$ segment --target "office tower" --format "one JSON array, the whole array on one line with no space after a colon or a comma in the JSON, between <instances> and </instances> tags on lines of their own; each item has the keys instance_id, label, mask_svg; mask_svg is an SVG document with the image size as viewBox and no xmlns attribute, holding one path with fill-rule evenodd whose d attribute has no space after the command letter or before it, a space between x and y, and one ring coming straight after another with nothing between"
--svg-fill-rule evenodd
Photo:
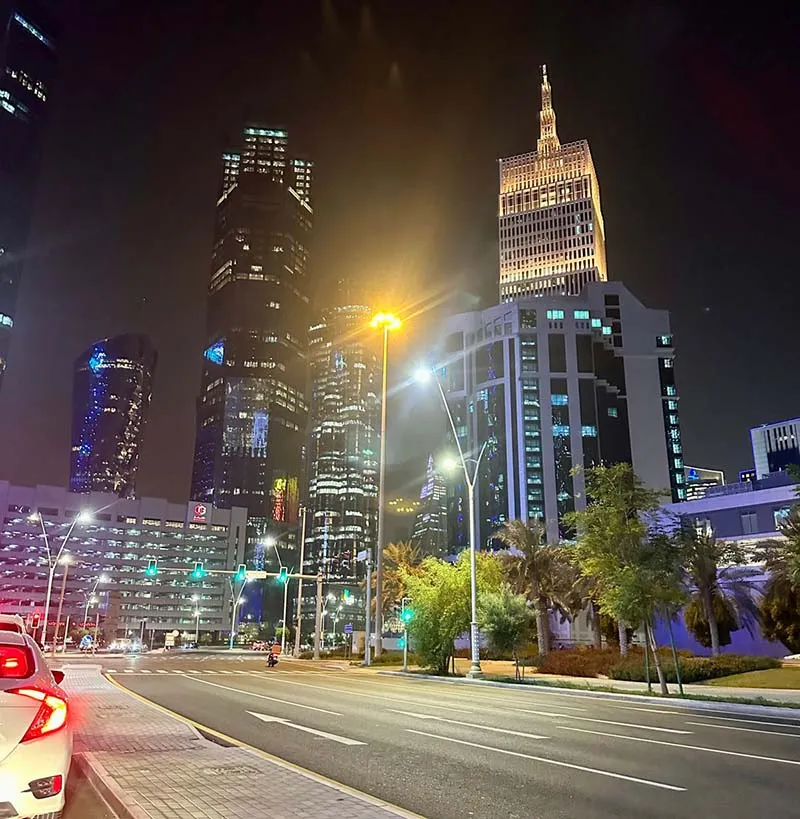
<instances>
[{"instance_id":1,"label":"office tower","mask_svg":"<svg viewBox=\"0 0 800 819\"><path fill-rule=\"evenodd\" d=\"M544 517L551 542L565 533L563 514L585 505L584 477L572 469L628 461L648 487L669 490L674 500L684 500L686 496L672 341L668 312L645 308L621 283L588 283L579 296L551 296L517 301L450 317L443 324L441 346L442 380L457 427L463 430L462 448L475 456L485 441L487 445L476 490L480 537L483 544L506 519ZM467 515L462 484L448 506L457 550L468 545L464 524Z\"/></svg>"},{"instance_id":2,"label":"office tower","mask_svg":"<svg viewBox=\"0 0 800 819\"><path fill-rule=\"evenodd\" d=\"M42 139L49 113L51 96L57 67L57 31L54 21L35 0L0 0L0 387L6 367L16 313L17 297L26 256L29 229L40 162Z\"/></svg>"},{"instance_id":3,"label":"office tower","mask_svg":"<svg viewBox=\"0 0 800 819\"><path fill-rule=\"evenodd\" d=\"M378 471L379 463L381 363L374 333L369 326L372 311L346 283L340 283L332 306L323 310L320 321L310 327L309 352L312 379L310 455L309 459L307 563L309 572L321 572L328 582L352 584L363 571L355 560L359 552L366 549L374 551L377 534Z\"/></svg>"},{"instance_id":4,"label":"office tower","mask_svg":"<svg viewBox=\"0 0 800 819\"><path fill-rule=\"evenodd\" d=\"M412 545L420 550L423 554L443 557L449 553L447 509L447 485L441 473L435 467L433 458L431 454L427 460L426 476L420 495L420 500L411 539Z\"/></svg>"},{"instance_id":5,"label":"office tower","mask_svg":"<svg viewBox=\"0 0 800 819\"><path fill-rule=\"evenodd\" d=\"M76 361L74 367L70 491L79 493L98 492L112 493L122 498L136 497L136 477L144 432L150 405L157 354L146 335L126 334L93 343Z\"/></svg>"},{"instance_id":6,"label":"office tower","mask_svg":"<svg viewBox=\"0 0 800 819\"><path fill-rule=\"evenodd\" d=\"M696 467L684 466L684 475L687 501L701 498L705 496L710 488L725 485L725 480L724 473L718 470Z\"/></svg>"},{"instance_id":7,"label":"office tower","mask_svg":"<svg viewBox=\"0 0 800 819\"><path fill-rule=\"evenodd\" d=\"M790 420L769 424L765 424L751 429L750 434L756 477L760 479L773 472L784 471L790 466L800 467L800 417Z\"/></svg>"},{"instance_id":8,"label":"office tower","mask_svg":"<svg viewBox=\"0 0 800 819\"><path fill-rule=\"evenodd\" d=\"M292 187L296 175L288 151L288 135L285 130L250 124L244 128L240 144L223 154L208 294L207 325L201 389L197 404L197 422L191 497L222 509L240 505L248 510L249 565L263 564L265 557L262 535L294 529L297 522L308 415L307 392L307 334L311 321L308 258L311 229L310 176L304 178L303 197Z\"/></svg>"},{"instance_id":9,"label":"office tower","mask_svg":"<svg viewBox=\"0 0 800 819\"><path fill-rule=\"evenodd\" d=\"M546 67L544 67L541 91L540 134L535 152L504 158L499 161L499 183L500 301L506 302L534 296L560 294L577 295L588 282L607 280L605 240L599 185L587 140L561 144L556 133L556 119Z\"/></svg>"}]
</instances>

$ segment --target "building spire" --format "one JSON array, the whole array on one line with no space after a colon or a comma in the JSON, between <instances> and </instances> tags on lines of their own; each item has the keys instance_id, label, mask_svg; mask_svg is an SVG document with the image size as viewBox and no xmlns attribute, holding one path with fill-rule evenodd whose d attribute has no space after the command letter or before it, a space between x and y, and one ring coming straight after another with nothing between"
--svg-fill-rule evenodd
<instances>
[{"instance_id":1,"label":"building spire","mask_svg":"<svg viewBox=\"0 0 800 819\"><path fill-rule=\"evenodd\" d=\"M539 116L540 122L540 135L537 145L538 154L546 154L557 150L560 146L556 130L556 116L552 106L551 89L547 74L547 66L542 65L542 84L541 88L542 104Z\"/></svg>"}]
</instances>

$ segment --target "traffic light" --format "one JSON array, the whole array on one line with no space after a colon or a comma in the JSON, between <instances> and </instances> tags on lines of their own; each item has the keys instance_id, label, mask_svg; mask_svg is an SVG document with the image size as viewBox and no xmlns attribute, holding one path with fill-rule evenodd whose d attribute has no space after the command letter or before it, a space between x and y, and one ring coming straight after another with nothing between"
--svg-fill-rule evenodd
<instances>
[{"instance_id":1,"label":"traffic light","mask_svg":"<svg viewBox=\"0 0 800 819\"><path fill-rule=\"evenodd\" d=\"M280 569L278 579L277 577L279 583L287 584L289 579L288 572L288 568L281 565Z\"/></svg>"},{"instance_id":2,"label":"traffic light","mask_svg":"<svg viewBox=\"0 0 800 819\"><path fill-rule=\"evenodd\" d=\"M342 593L343 601L346 604L352 604L353 600L351 591L347 588L345 588Z\"/></svg>"},{"instance_id":3,"label":"traffic light","mask_svg":"<svg viewBox=\"0 0 800 819\"><path fill-rule=\"evenodd\" d=\"M406 641L405 638L399 638L398 643L399 648L404 649L406 645Z\"/></svg>"},{"instance_id":4,"label":"traffic light","mask_svg":"<svg viewBox=\"0 0 800 819\"><path fill-rule=\"evenodd\" d=\"M247 578L247 572L245 564L239 564L236 572L233 579L237 582L244 582Z\"/></svg>"},{"instance_id":5,"label":"traffic light","mask_svg":"<svg viewBox=\"0 0 800 819\"><path fill-rule=\"evenodd\" d=\"M204 567L202 562L196 562L195 567L190 576L194 580L201 580L206 577L207 573Z\"/></svg>"},{"instance_id":6,"label":"traffic light","mask_svg":"<svg viewBox=\"0 0 800 819\"><path fill-rule=\"evenodd\" d=\"M41 619L41 615L38 613L33 613L31 621L31 629L35 631L35 630L39 628Z\"/></svg>"},{"instance_id":7,"label":"traffic light","mask_svg":"<svg viewBox=\"0 0 800 819\"><path fill-rule=\"evenodd\" d=\"M148 561L148 564L145 574L148 577L155 577L158 573L157 560L153 559Z\"/></svg>"},{"instance_id":8,"label":"traffic light","mask_svg":"<svg viewBox=\"0 0 800 819\"><path fill-rule=\"evenodd\" d=\"M409 608L404 608L401 613L401 619L403 623L407 625L412 621L414 617L414 613L413 609Z\"/></svg>"}]
</instances>

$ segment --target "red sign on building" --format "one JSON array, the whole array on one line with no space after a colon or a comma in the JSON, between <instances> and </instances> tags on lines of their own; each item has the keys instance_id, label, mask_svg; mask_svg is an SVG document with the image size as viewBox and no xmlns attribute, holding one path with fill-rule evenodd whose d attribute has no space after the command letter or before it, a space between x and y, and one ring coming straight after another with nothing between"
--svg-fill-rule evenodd
<instances>
[{"instance_id":1,"label":"red sign on building","mask_svg":"<svg viewBox=\"0 0 800 819\"><path fill-rule=\"evenodd\" d=\"M190 518L191 522L204 524L208 522L208 518L211 506L203 503L195 503L190 505Z\"/></svg>"}]
</instances>

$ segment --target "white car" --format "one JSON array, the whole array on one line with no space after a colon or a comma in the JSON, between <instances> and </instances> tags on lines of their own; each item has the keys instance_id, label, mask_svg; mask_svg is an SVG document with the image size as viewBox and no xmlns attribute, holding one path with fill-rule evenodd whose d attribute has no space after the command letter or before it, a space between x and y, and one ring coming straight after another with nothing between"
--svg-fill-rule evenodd
<instances>
[{"instance_id":1,"label":"white car","mask_svg":"<svg viewBox=\"0 0 800 819\"><path fill-rule=\"evenodd\" d=\"M39 648L31 637L8 631L0 631L0 817L34 817L38 819L60 819L65 802L65 789L71 762L73 740L66 693L58 686L63 680L63 672L49 670Z\"/></svg>"},{"instance_id":2,"label":"white car","mask_svg":"<svg viewBox=\"0 0 800 819\"><path fill-rule=\"evenodd\" d=\"M21 616L13 614L0 614L0 631L9 631L21 634L25 634L26 630L24 621Z\"/></svg>"}]
</instances>

